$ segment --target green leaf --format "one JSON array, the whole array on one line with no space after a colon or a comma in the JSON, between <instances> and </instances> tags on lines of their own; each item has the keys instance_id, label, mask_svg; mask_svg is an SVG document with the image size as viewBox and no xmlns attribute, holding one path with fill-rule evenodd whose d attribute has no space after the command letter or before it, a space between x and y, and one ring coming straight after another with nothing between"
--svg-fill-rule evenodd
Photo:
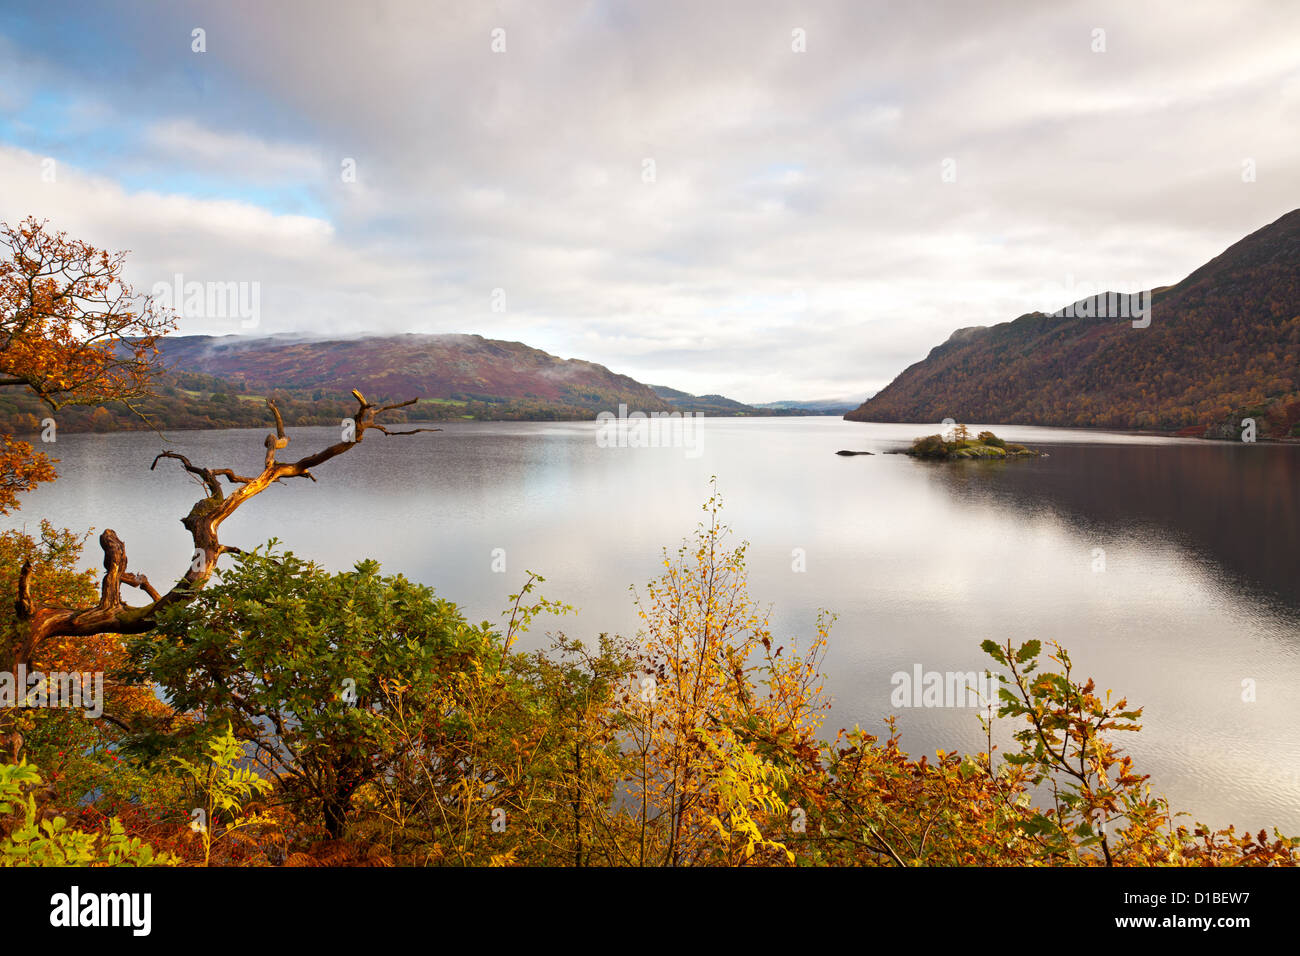
<instances>
[{"instance_id":1,"label":"green leaf","mask_svg":"<svg viewBox=\"0 0 1300 956\"><path fill-rule=\"evenodd\" d=\"M1041 652L1041 641L1037 640L1031 640L1022 645L1016 654L1015 660L1017 664L1022 664L1034 658L1038 657Z\"/></svg>"},{"instance_id":2,"label":"green leaf","mask_svg":"<svg viewBox=\"0 0 1300 956\"><path fill-rule=\"evenodd\" d=\"M991 640L984 640L981 645L982 650L998 662L1005 665L1007 661L1003 650L998 644Z\"/></svg>"}]
</instances>

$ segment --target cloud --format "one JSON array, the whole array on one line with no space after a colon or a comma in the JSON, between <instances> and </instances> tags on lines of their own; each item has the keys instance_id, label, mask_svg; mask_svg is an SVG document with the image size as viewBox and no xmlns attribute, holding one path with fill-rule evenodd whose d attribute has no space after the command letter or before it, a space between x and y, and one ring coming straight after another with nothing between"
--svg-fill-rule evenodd
<instances>
[{"instance_id":1,"label":"cloud","mask_svg":"<svg viewBox=\"0 0 1300 956\"><path fill-rule=\"evenodd\" d=\"M1083 277L1131 276L1167 284L1293 206L1300 186L1298 8L1259 0L1224 9L1213 3L924 4L869 8L854 2L621 3L261 3L239 0L225 5L130 3L108 14L51 12L39 21L0 20L0 48L22 52L23 89L0 103L0 208L37 212L104 245L136 248L142 273L204 272L264 282L264 332L463 331L521 341L660 384L754 401L874 392L959 327L1003 321L1040 306L1040 290ZM112 103L101 113L60 111L40 129L31 105L44 94L68 103ZM26 163L53 150L71 178L40 192ZM193 27L207 30L207 53L191 52ZM792 30L804 30L806 53L792 50ZM1243 184L1242 163L1250 159L1259 179ZM505 31L506 52L491 51L496 28ZM355 183L340 174L344 159L355 161ZM1105 30L1105 52L1093 52L1095 29ZM84 124L102 114L99 138Z\"/></svg>"},{"instance_id":2,"label":"cloud","mask_svg":"<svg viewBox=\"0 0 1300 956\"><path fill-rule=\"evenodd\" d=\"M240 133L222 132L203 127L189 118L153 123L145 133L145 145L160 150L174 161L200 171L230 174L250 183L321 181L325 178L325 166L318 152L290 144L269 143L256 137Z\"/></svg>"}]
</instances>

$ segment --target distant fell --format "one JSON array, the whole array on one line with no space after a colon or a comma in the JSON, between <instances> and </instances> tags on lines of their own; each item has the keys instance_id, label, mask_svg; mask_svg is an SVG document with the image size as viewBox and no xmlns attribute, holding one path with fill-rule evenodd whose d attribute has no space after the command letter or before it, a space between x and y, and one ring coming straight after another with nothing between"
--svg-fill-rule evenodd
<instances>
[{"instance_id":1,"label":"distant fell","mask_svg":"<svg viewBox=\"0 0 1300 956\"><path fill-rule=\"evenodd\" d=\"M1051 316L1037 311L996 326L961 328L874 396L844 417L857 421L939 422L945 418L966 422L1173 430L1231 438L1245 417L1256 418L1261 437L1300 437L1300 210L1295 210L1242 239L1178 283L1151 291L1149 325L1135 328L1132 315L1083 315L1064 310Z\"/></svg>"},{"instance_id":2,"label":"distant fell","mask_svg":"<svg viewBox=\"0 0 1300 956\"><path fill-rule=\"evenodd\" d=\"M593 362L560 358L527 345L464 334L405 334L334 340L284 337L204 336L174 336L161 341L162 359L169 368L242 382L246 391L262 393L277 389L346 395L353 387L374 398L413 398L459 402L527 402L596 411L616 408L620 403L645 411L671 409L648 386Z\"/></svg>"}]
</instances>

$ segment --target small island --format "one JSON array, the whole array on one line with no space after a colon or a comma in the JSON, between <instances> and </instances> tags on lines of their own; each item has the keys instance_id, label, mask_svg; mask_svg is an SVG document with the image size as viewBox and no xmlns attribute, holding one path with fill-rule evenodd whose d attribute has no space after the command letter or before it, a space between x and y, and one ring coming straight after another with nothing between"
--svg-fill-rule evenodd
<instances>
[{"instance_id":1,"label":"small island","mask_svg":"<svg viewBox=\"0 0 1300 956\"><path fill-rule=\"evenodd\" d=\"M1007 442L988 431L981 432L972 439L965 425L957 425L950 440L938 434L917 438L905 454L916 458L951 461L960 460L1004 460L1008 458L1040 457L1041 453L1022 445Z\"/></svg>"}]
</instances>

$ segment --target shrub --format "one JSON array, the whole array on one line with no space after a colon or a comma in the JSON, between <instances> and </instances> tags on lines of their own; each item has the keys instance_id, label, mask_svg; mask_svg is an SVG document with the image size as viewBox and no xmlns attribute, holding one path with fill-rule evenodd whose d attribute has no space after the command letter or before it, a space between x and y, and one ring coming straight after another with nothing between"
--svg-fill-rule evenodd
<instances>
[{"instance_id":1,"label":"shrub","mask_svg":"<svg viewBox=\"0 0 1300 956\"><path fill-rule=\"evenodd\" d=\"M135 866L172 865L178 861L168 853L155 854L152 848L138 839L127 837L121 823L115 818L109 821L109 832L105 834L72 828L63 816L46 817L37 806L36 793L43 787L39 770L23 761L16 764L0 765L0 866ZM2 818L11 815L20 817L10 824Z\"/></svg>"},{"instance_id":2,"label":"shrub","mask_svg":"<svg viewBox=\"0 0 1300 956\"><path fill-rule=\"evenodd\" d=\"M387 687L400 687L407 701L440 701L466 673L493 664L499 653L488 628L469 626L454 605L400 576L381 577L376 561L360 561L352 571L332 574L289 553L277 555L259 550L238 556L234 568L220 572L220 584L206 588L190 604L167 609L155 632L131 639L125 676L153 680L166 691L174 708L183 714L202 714L206 723L167 739L141 738L133 743L146 750L195 743L230 722L237 736L252 743L255 760L279 781L280 795L302 816L320 819L332 837L340 837L355 791L382 775L394 759L394 739L381 712Z\"/></svg>"},{"instance_id":3,"label":"shrub","mask_svg":"<svg viewBox=\"0 0 1300 956\"><path fill-rule=\"evenodd\" d=\"M915 439L910 450L911 455L922 458L946 458L949 450L948 445L941 435L936 434Z\"/></svg>"}]
</instances>

